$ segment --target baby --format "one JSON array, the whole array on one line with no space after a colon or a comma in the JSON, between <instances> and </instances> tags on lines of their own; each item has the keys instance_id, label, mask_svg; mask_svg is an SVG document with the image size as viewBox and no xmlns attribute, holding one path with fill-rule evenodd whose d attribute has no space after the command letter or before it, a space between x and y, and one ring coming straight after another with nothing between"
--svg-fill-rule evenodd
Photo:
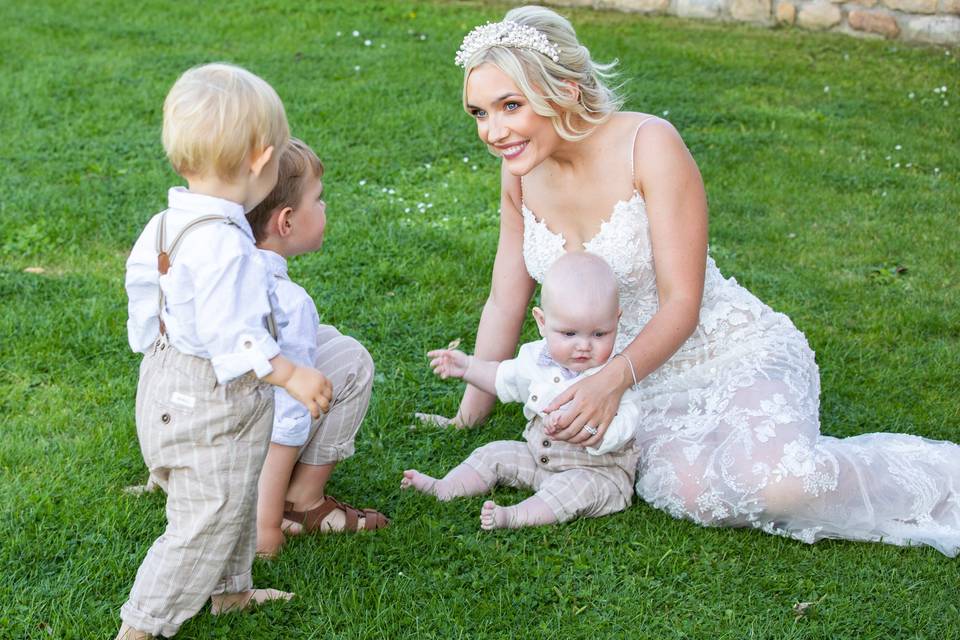
<instances>
[{"instance_id":1,"label":"baby","mask_svg":"<svg viewBox=\"0 0 960 640\"><path fill-rule=\"evenodd\" d=\"M463 463L438 480L414 470L405 470L401 488L411 487L442 500L485 493L498 484L535 489L537 493L514 506L502 507L491 501L484 502L480 516L482 529L513 528L566 522L578 517L598 517L623 510L632 503L634 479L639 452L633 446L633 433L639 418L635 391L628 390L599 447L588 448L552 439L553 425L563 408L549 415L543 411L558 394L578 380L599 370L612 357L620 314L617 281L611 269L601 257L585 252L566 253L551 266L542 282L541 307L532 310L543 340L522 345L517 358L502 362L482 361L455 350L445 349L428 352L434 372L442 378L457 377L489 393L496 393L501 401L524 402L524 414L529 421L523 434L526 442L496 441L475 450ZM597 430L588 425L583 428L593 435Z\"/></svg>"}]
</instances>

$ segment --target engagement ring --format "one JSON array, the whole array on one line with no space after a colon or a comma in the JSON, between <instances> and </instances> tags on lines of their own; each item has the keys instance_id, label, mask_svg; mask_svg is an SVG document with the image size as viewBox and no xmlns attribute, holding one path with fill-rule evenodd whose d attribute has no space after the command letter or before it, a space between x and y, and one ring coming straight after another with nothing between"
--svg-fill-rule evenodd
<instances>
[{"instance_id":1,"label":"engagement ring","mask_svg":"<svg viewBox=\"0 0 960 640\"><path fill-rule=\"evenodd\" d=\"M584 426L583 430L590 434L592 436L597 435L598 431L598 429L594 427L587 425L585 426Z\"/></svg>"}]
</instances>

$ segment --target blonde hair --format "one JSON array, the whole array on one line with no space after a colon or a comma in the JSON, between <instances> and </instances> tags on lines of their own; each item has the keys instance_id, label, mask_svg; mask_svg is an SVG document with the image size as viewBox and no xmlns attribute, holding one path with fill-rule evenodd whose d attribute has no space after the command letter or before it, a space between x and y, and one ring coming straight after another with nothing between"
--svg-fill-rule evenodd
<instances>
[{"instance_id":1,"label":"blonde hair","mask_svg":"<svg viewBox=\"0 0 960 640\"><path fill-rule=\"evenodd\" d=\"M291 138L280 155L277 185L263 201L246 214L257 242L263 241L268 235L267 227L274 211L287 207L297 209L300 205L309 178L322 178L324 171L324 165L314 151L298 138Z\"/></svg>"},{"instance_id":2,"label":"blonde hair","mask_svg":"<svg viewBox=\"0 0 960 640\"><path fill-rule=\"evenodd\" d=\"M213 174L226 179L235 177L251 153L260 153L272 145L277 153L289 141L290 133L283 105L278 95L268 83L245 69L225 63L212 63L192 68L181 75L170 90L164 102L162 140L168 159L178 174L204 176Z\"/></svg>"},{"instance_id":3,"label":"blonde hair","mask_svg":"<svg viewBox=\"0 0 960 640\"><path fill-rule=\"evenodd\" d=\"M543 33L558 52L558 61L553 60L540 52L531 49L496 45L478 49L466 62L463 89L463 106L468 112L466 88L470 72L481 64L490 63L508 75L524 94L537 114L550 118L558 135L572 142L587 137L597 125L601 124L622 107L624 99L615 88L608 87L605 81L614 77L617 60L607 64L598 63L592 60L589 50L579 42L572 26L567 19L551 10L536 6L526 6L509 10L503 19L532 27ZM570 82L578 88L575 94L570 90Z\"/></svg>"}]
</instances>

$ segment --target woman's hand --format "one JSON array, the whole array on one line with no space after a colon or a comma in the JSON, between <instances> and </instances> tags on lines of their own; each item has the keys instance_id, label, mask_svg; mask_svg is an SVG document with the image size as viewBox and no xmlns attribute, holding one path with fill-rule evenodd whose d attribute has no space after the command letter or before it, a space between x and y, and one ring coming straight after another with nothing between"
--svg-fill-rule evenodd
<instances>
[{"instance_id":1,"label":"woman's hand","mask_svg":"<svg viewBox=\"0 0 960 640\"><path fill-rule=\"evenodd\" d=\"M550 425L551 437L556 440L565 441L585 447L594 447L603 441L604 434L618 411L621 398L633 380L623 377L625 364L620 362L621 358L614 358L597 373L584 379L569 387L560 394L543 410L548 414L563 408L562 412L555 418L551 415ZM590 433L593 428L596 432Z\"/></svg>"}]
</instances>

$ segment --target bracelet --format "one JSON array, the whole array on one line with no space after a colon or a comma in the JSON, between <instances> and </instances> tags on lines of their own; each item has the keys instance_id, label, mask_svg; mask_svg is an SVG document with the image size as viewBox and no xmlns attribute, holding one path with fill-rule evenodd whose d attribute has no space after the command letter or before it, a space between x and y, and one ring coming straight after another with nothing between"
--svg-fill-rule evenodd
<instances>
[{"instance_id":1,"label":"bracelet","mask_svg":"<svg viewBox=\"0 0 960 640\"><path fill-rule=\"evenodd\" d=\"M614 355L614 357L622 357L628 364L631 374L633 380L633 384L631 388L635 389L638 384L638 382L634 367L631 361L624 353L621 352Z\"/></svg>"}]
</instances>

